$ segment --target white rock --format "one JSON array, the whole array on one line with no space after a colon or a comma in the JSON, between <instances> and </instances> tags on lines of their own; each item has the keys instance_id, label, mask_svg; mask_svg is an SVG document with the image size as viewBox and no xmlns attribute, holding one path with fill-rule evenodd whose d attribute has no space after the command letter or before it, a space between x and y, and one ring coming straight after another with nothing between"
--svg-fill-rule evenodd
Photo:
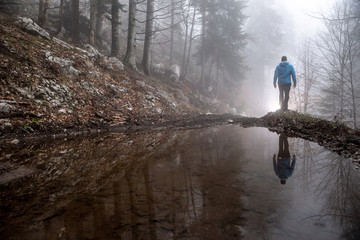
<instances>
[{"instance_id":1,"label":"white rock","mask_svg":"<svg viewBox=\"0 0 360 240\"><path fill-rule=\"evenodd\" d=\"M64 109L61 109L57 112L61 114L66 114L68 112Z\"/></svg>"},{"instance_id":2,"label":"white rock","mask_svg":"<svg viewBox=\"0 0 360 240\"><path fill-rule=\"evenodd\" d=\"M57 38L53 38L53 42L54 41L65 48L70 49L74 48L69 44Z\"/></svg>"},{"instance_id":3,"label":"white rock","mask_svg":"<svg viewBox=\"0 0 360 240\"><path fill-rule=\"evenodd\" d=\"M60 65L60 67L64 68L65 67L69 67L73 65L75 63L71 60L63 59L55 56L55 57L51 55L51 52L46 52L45 54L48 60L48 61L56 63Z\"/></svg>"},{"instance_id":4,"label":"white rock","mask_svg":"<svg viewBox=\"0 0 360 240\"><path fill-rule=\"evenodd\" d=\"M10 104L6 103L0 103L0 113L7 113L11 112L12 108L13 108Z\"/></svg>"},{"instance_id":5,"label":"white rock","mask_svg":"<svg viewBox=\"0 0 360 240\"><path fill-rule=\"evenodd\" d=\"M18 144L20 141L18 139L14 139L9 143L14 144Z\"/></svg>"},{"instance_id":6,"label":"white rock","mask_svg":"<svg viewBox=\"0 0 360 240\"><path fill-rule=\"evenodd\" d=\"M67 69L68 74L78 76L81 74L81 71L78 70L71 66L70 66L68 70Z\"/></svg>"},{"instance_id":7,"label":"white rock","mask_svg":"<svg viewBox=\"0 0 360 240\"><path fill-rule=\"evenodd\" d=\"M122 71L124 70L124 66L122 62L118 59L115 57L111 57L107 59L109 60L107 61L111 64L110 68L115 71Z\"/></svg>"},{"instance_id":8,"label":"white rock","mask_svg":"<svg viewBox=\"0 0 360 240\"><path fill-rule=\"evenodd\" d=\"M89 57L93 57L98 58L102 56L102 55L96 48L89 44L86 44L84 47L87 52L87 54Z\"/></svg>"},{"instance_id":9,"label":"white rock","mask_svg":"<svg viewBox=\"0 0 360 240\"><path fill-rule=\"evenodd\" d=\"M50 34L35 23L32 19L24 17L18 17L16 21L15 20L15 24L21 27L26 31L32 34L37 35L38 35L44 38L44 39L51 40L51 38Z\"/></svg>"},{"instance_id":10,"label":"white rock","mask_svg":"<svg viewBox=\"0 0 360 240\"><path fill-rule=\"evenodd\" d=\"M175 64L174 64L170 66L171 76L170 74L170 79L175 81L179 81L178 80L180 76L180 66L179 66Z\"/></svg>"},{"instance_id":11,"label":"white rock","mask_svg":"<svg viewBox=\"0 0 360 240\"><path fill-rule=\"evenodd\" d=\"M159 74L163 75L165 73L165 69L164 64L160 63L156 63L158 64L153 64L152 67L152 72L155 74Z\"/></svg>"}]
</instances>

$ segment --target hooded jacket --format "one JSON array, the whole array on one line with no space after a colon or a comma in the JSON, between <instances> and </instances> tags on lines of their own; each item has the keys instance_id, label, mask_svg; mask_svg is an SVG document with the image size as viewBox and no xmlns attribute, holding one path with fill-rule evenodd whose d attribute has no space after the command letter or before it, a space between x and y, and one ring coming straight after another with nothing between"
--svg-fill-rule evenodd
<instances>
[{"instance_id":1,"label":"hooded jacket","mask_svg":"<svg viewBox=\"0 0 360 240\"><path fill-rule=\"evenodd\" d=\"M296 78L295 71L292 65L287 62L281 62L276 68L274 75L273 85L274 83L275 85L278 79L278 85L284 85L291 84L291 75L294 85L296 85Z\"/></svg>"}]
</instances>

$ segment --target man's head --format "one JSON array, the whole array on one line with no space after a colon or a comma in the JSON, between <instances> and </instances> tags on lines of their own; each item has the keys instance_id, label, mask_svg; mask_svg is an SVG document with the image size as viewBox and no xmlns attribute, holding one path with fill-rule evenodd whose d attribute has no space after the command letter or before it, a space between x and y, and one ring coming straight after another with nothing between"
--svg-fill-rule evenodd
<instances>
[{"instance_id":1,"label":"man's head","mask_svg":"<svg viewBox=\"0 0 360 240\"><path fill-rule=\"evenodd\" d=\"M280 182L283 186L284 185L286 184L286 180L282 179L281 178Z\"/></svg>"},{"instance_id":2,"label":"man's head","mask_svg":"<svg viewBox=\"0 0 360 240\"><path fill-rule=\"evenodd\" d=\"M287 61L287 57L286 56L282 56L281 60L282 62Z\"/></svg>"}]
</instances>

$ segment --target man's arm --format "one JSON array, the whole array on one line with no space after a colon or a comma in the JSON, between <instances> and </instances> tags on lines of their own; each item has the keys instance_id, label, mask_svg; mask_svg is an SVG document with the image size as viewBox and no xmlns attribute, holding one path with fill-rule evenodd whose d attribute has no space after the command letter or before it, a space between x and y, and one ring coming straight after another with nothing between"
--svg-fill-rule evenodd
<instances>
[{"instance_id":1,"label":"man's arm","mask_svg":"<svg viewBox=\"0 0 360 240\"><path fill-rule=\"evenodd\" d=\"M273 165L275 173L277 173L277 167L276 156L274 153L273 158Z\"/></svg>"},{"instance_id":2,"label":"man's arm","mask_svg":"<svg viewBox=\"0 0 360 240\"><path fill-rule=\"evenodd\" d=\"M294 154L293 157L291 165L291 169L294 169L296 160L296 158Z\"/></svg>"},{"instance_id":3,"label":"man's arm","mask_svg":"<svg viewBox=\"0 0 360 240\"><path fill-rule=\"evenodd\" d=\"M295 88L297 83L296 80L296 76L295 71L293 65L292 67L292 79L294 84L294 88Z\"/></svg>"},{"instance_id":4,"label":"man's arm","mask_svg":"<svg viewBox=\"0 0 360 240\"><path fill-rule=\"evenodd\" d=\"M274 88L276 88L276 86L278 75L278 68L277 66L274 73L274 77L273 82Z\"/></svg>"}]
</instances>

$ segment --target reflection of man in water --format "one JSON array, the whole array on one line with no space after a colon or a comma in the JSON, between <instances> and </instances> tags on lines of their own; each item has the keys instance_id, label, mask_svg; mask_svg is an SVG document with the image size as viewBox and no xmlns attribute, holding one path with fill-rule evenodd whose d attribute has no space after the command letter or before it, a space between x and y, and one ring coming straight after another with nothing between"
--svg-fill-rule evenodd
<instances>
[{"instance_id":1,"label":"reflection of man in water","mask_svg":"<svg viewBox=\"0 0 360 240\"><path fill-rule=\"evenodd\" d=\"M294 170L296 158L295 160L295 155L294 154L291 162L291 158L289 150L289 146L288 141L286 135L285 136L282 132L279 137L279 150L277 158L276 159L276 154L273 155L273 164L275 173L280 179L281 184L285 184L287 179L291 176Z\"/></svg>"}]
</instances>

